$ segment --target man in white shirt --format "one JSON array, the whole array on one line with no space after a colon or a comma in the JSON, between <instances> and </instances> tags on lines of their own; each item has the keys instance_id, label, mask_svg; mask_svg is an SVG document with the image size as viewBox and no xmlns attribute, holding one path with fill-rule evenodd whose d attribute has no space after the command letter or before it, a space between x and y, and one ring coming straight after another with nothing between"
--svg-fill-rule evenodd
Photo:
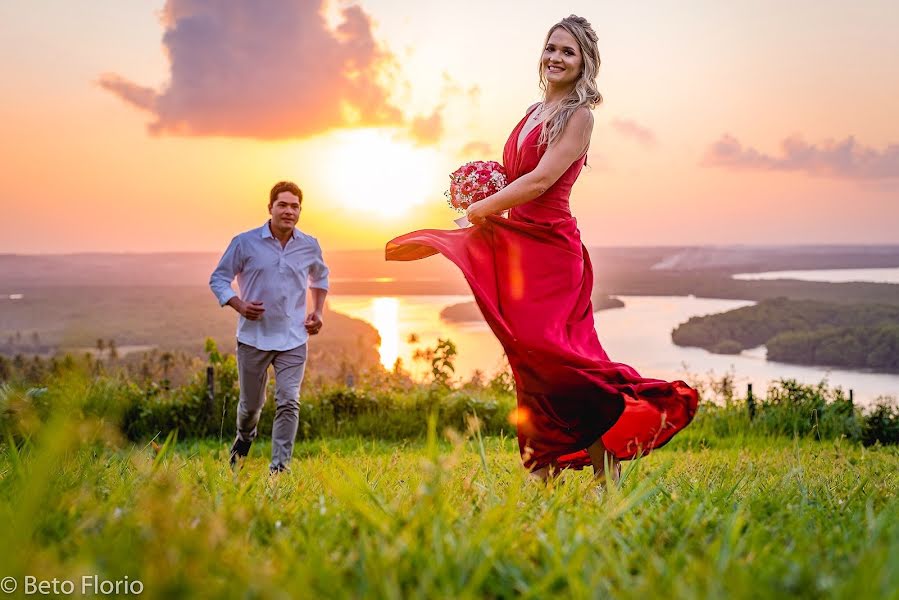
<instances>
[{"instance_id":1,"label":"man in white shirt","mask_svg":"<svg viewBox=\"0 0 899 600\"><path fill-rule=\"evenodd\" d=\"M210 286L221 306L230 305L239 315L237 334L237 357L240 391L237 413L237 435L230 451L230 464L246 456L257 433L257 426L265 398L268 367L274 366L276 388L276 410L273 424L271 473L286 470L291 457L299 419L299 392L306 364L308 336L317 334L322 326L322 314L327 293L329 271L323 260L321 248L317 240L295 228L302 206L302 191L293 182L279 182L271 189L268 209L271 219L263 226L240 234L233 238L210 279ZM311 290L312 310L307 313L306 306L307 287ZM240 290L239 296L231 286L235 276Z\"/></svg>"}]
</instances>

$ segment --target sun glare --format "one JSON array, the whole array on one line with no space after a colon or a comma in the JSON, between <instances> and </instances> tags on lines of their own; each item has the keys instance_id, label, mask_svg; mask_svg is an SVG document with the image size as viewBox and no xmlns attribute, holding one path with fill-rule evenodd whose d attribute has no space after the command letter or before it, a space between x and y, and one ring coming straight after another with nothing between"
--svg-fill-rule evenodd
<instances>
[{"instance_id":1,"label":"sun glare","mask_svg":"<svg viewBox=\"0 0 899 600\"><path fill-rule=\"evenodd\" d=\"M412 208L442 195L443 180L439 176L437 155L434 150L418 147L411 143L399 139L388 129L357 129L335 132L325 141L320 155L325 187L342 206L374 216L388 218L406 214Z\"/></svg>"},{"instance_id":2,"label":"sun glare","mask_svg":"<svg viewBox=\"0 0 899 600\"><path fill-rule=\"evenodd\" d=\"M373 323L381 338L379 352L382 365L386 368L392 369L399 355L399 302L396 298L384 297L379 297L372 300Z\"/></svg>"}]
</instances>

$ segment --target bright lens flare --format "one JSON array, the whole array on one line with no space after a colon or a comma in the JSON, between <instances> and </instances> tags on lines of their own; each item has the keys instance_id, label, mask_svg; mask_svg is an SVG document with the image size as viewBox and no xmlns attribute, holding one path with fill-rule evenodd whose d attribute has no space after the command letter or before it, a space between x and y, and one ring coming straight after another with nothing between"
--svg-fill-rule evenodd
<instances>
[{"instance_id":1,"label":"bright lens flare","mask_svg":"<svg viewBox=\"0 0 899 600\"><path fill-rule=\"evenodd\" d=\"M439 177L437 153L433 150L419 147L397 138L393 131L382 129L358 129L336 132L324 140L321 163L326 180L323 185L339 204L354 211L384 218L406 215L411 208L443 196L439 186L445 182Z\"/></svg>"},{"instance_id":2,"label":"bright lens flare","mask_svg":"<svg viewBox=\"0 0 899 600\"><path fill-rule=\"evenodd\" d=\"M529 414L526 408L522 407L519 407L514 409L509 413L508 420L510 424L515 425L520 425L526 423L529 419Z\"/></svg>"}]
</instances>

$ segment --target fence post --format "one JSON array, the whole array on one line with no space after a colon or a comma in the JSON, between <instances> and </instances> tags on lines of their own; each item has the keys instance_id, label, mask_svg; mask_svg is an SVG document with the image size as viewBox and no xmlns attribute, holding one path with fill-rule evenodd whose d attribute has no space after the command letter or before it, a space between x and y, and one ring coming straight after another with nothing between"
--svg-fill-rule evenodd
<instances>
[{"instance_id":1,"label":"fence post","mask_svg":"<svg viewBox=\"0 0 899 600\"><path fill-rule=\"evenodd\" d=\"M754 419L755 413L755 402L753 396L752 383L747 383L747 405L750 422Z\"/></svg>"},{"instance_id":2,"label":"fence post","mask_svg":"<svg viewBox=\"0 0 899 600\"><path fill-rule=\"evenodd\" d=\"M211 418L214 404L214 366L207 366L206 373L206 411L209 418Z\"/></svg>"}]
</instances>

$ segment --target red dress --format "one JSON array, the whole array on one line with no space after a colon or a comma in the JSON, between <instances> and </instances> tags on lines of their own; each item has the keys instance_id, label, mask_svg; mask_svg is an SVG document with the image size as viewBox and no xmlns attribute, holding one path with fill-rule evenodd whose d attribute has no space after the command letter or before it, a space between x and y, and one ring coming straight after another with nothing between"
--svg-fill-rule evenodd
<instances>
[{"instance_id":1,"label":"red dress","mask_svg":"<svg viewBox=\"0 0 899 600\"><path fill-rule=\"evenodd\" d=\"M572 164L543 195L511 209L508 219L491 215L484 225L455 230L421 230L394 238L386 246L386 260L415 260L441 253L461 269L486 320L506 351L516 384L518 408L516 415L519 446L525 466L533 470L550 464L562 468L579 468L592 464L585 449L601 436L604 446L619 459L632 459L666 443L693 419L698 403L697 392L682 381L670 382L642 377L630 366L610 360L599 341L594 323L591 296L593 285L592 265L569 207L570 190L586 161L586 154ZM527 114L514 129L504 148L503 160L509 182L535 169L546 148L536 142L542 125L529 132L518 151L517 142Z\"/></svg>"}]
</instances>

